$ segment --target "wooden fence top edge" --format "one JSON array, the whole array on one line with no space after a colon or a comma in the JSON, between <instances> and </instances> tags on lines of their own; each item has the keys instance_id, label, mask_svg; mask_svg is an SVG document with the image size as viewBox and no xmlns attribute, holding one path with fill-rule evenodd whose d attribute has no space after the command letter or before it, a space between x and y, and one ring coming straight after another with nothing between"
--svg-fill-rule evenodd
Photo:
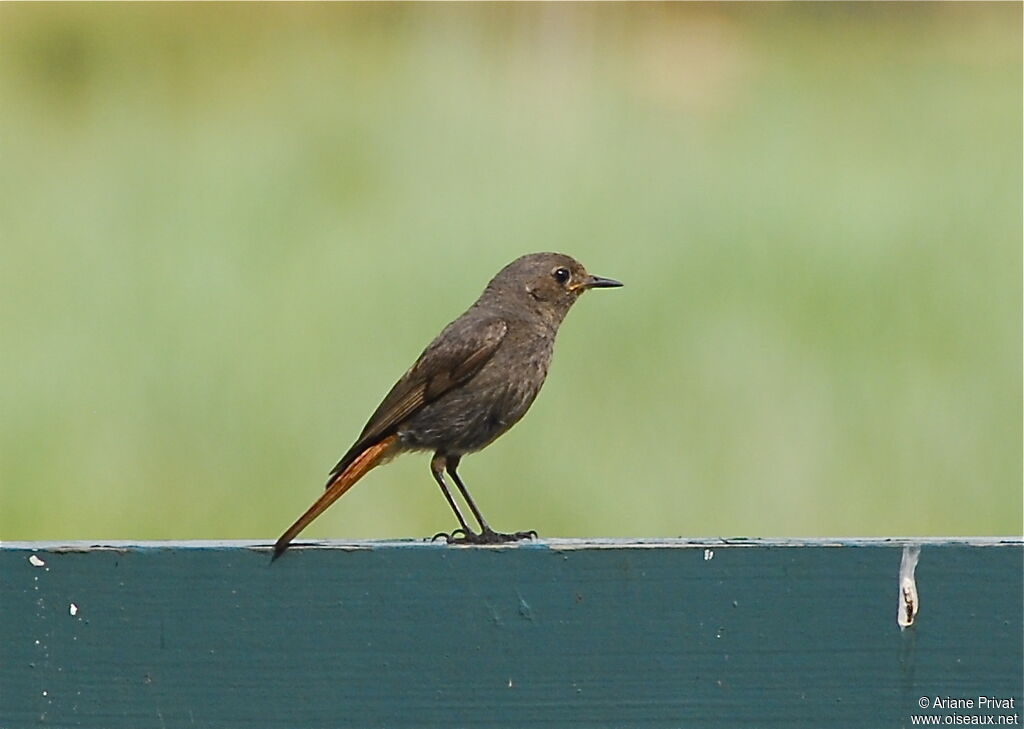
<instances>
[{"instance_id":1,"label":"wooden fence top edge","mask_svg":"<svg viewBox=\"0 0 1024 729\"><path fill-rule=\"evenodd\" d=\"M948 547L952 546L989 547L1024 547L1024 538L1015 536L974 536L970 537L853 537L819 538L593 538L562 538L540 539L515 544L479 546L454 546L422 539L361 540L332 539L296 541L290 550L332 550L345 551L409 549L459 549L538 550L557 551L643 549L793 548L812 547L902 548L908 546ZM80 552L116 551L123 552L194 550L223 551L234 550L268 552L273 547L270 540L168 540L146 541L118 540L30 541L14 541L0 540L0 551Z\"/></svg>"}]
</instances>

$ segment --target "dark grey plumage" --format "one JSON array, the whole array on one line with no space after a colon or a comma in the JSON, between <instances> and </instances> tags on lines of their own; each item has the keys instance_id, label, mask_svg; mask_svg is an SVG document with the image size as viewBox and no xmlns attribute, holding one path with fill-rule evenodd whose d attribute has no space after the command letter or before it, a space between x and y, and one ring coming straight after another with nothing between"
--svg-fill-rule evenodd
<instances>
[{"instance_id":1,"label":"dark grey plumage","mask_svg":"<svg viewBox=\"0 0 1024 729\"><path fill-rule=\"evenodd\" d=\"M403 451L434 450L431 470L460 523L460 528L447 537L450 542L484 543L509 541L533 535L532 531L503 535L489 528L456 472L460 457L483 448L522 419L545 382L558 329L572 305L587 289L622 286L618 281L589 275L581 264L565 254L540 253L523 256L509 264L492 279L474 304L437 336L379 404L354 445L330 472L326 492L274 545L277 557L300 531L370 469ZM480 524L479 534L470 529L443 478L447 470Z\"/></svg>"}]
</instances>

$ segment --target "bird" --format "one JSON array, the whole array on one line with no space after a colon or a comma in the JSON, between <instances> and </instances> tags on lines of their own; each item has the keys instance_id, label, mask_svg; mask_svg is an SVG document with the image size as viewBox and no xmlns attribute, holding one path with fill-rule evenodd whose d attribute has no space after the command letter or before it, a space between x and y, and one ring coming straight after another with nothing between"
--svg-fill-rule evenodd
<instances>
[{"instance_id":1,"label":"bird","mask_svg":"<svg viewBox=\"0 0 1024 729\"><path fill-rule=\"evenodd\" d=\"M509 533L496 532L482 515L457 471L463 456L482 450L523 418L546 379L557 331L569 310L586 290L623 286L618 280L589 274L582 264L566 254L545 252L524 255L505 266L489 282L479 297L463 314L448 324L393 386L370 417L356 441L331 470L323 493L281 536L274 545L272 561L280 557L301 531L372 469L405 452L432 451L430 470L460 526L434 536L453 544L499 544L537 537L534 530ZM444 479L447 472L476 519L480 531L473 531Z\"/></svg>"}]
</instances>

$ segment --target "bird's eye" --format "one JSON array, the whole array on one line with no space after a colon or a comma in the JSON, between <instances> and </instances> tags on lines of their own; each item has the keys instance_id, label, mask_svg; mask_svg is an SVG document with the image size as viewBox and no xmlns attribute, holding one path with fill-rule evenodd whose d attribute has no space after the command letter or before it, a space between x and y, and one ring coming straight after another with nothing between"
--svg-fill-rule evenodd
<instances>
[{"instance_id":1,"label":"bird's eye","mask_svg":"<svg viewBox=\"0 0 1024 729\"><path fill-rule=\"evenodd\" d=\"M565 284L569 280L571 276L571 272L566 267L560 267L555 269L552 273L552 275L558 283Z\"/></svg>"}]
</instances>

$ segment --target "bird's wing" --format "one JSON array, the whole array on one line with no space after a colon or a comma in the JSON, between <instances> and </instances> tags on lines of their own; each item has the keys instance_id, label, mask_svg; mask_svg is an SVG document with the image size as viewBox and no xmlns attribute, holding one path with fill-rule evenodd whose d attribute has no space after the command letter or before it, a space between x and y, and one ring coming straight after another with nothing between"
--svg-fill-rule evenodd
<instances>
[{"instance_id":1,"label":"bird's wing","mask_svg":"<svg viewBox=\"0 0 1024 729\"><path fill-rule=\"evenodd\" d=\"M398 426L425 405L471 379L491 358L507 333L508 327L505 321L495 317L482 323L478 320L469 324L460 318L452 323L427 347L414 364L396 383L370 418L357 441L332 470L331 477L345 469L350 461L371 445L393 433Z\"/></svg>"}]
</instances>

